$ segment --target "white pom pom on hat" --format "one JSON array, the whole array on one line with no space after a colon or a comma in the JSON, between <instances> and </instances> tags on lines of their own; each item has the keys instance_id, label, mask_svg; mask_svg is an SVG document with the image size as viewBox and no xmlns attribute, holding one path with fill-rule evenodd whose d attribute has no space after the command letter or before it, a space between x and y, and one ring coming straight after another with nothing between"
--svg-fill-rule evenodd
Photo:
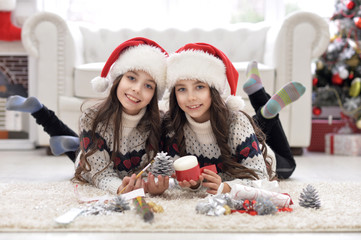
<instances>
[{"instance_id":1,"label":"white pom pom on hat","mask_svg":"<svg viewBox=\"0 0 361 240\"><path fill-rule=\"evenodd\" d=\"M226 103L228 108L232 110L239 110L244 108L244 100L239 96L235 96L237 90L238 78L239 74L230 60L223 52L211 45L206 43L189 43L177 50L175 53L170 55L167 61L167 75L168 83L167 88L173 88L178 80L195 79L207 83L210 87L214 87L223 97L225 92L227 84L228 83L230 90L232 96L228 96Z\"/></svg>"},{"instance_id":2,"label":"white pom pom on hat","mask_svg":"<svg viewBox=\"0 0 361 240\"><path fill-rule=\"evenodd\" d=\"M120 75L132 70L143 70L152 76L157 84L158 98L162 98L166 85L166 61L168 54L165 50L154 41L140 37L136 37L128 40L119 45L112 53L105 64L102 70L101 75L92 79L91 83L94 91L99 92L105 92L112 84L115 79Z\"/></svg>"},{"instance_id":3,"label":"white pom pom on hat","mask_svg":"<svg viewBox=\"0 0 361 240\"><path fill-rule=\"evenodd\" d=\"M245 107L245 103L241 96L237 96L230 95L225 101L228 108L229 109L233 111L237 111L241 110Z\"/></svg>"},{"instance_id":4,"label":"white pom pom on hat","mask_svg":"<svg viewBox=\"0 0 361 240\"><path fill-rule=\"evenodd\" d=\"M102 77L98 76L91 80L92 87L94 91L99 92L105 92L108 88L110 84L110 83L109 79Z\"/></svg>"}]
</instances>

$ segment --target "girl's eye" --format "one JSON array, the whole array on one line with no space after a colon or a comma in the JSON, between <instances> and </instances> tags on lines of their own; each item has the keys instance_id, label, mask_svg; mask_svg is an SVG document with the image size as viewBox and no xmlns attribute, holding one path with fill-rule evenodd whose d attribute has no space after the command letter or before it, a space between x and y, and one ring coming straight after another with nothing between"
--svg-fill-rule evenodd
<instances>
[{"instance_id":1,"label":"girl's eye","mask_svg":"<svg viewBox=\"0 0 361 240\"><path fill-rule=\"evenodd\" d=\"M136 79L132 76L128 76L128 79L132 81Z\"/></svg>"},{"instance_id":2,"label":"girl's eye","mask_svg":"<svg viewBox=\"0 0 361 240\"><path fill-rule=\"evenodd\" d=\"M144 85L147 87L145 88L152 89L153 89L153 86L149 84Z\"/></svg>"},{"instance_id":3,"label":"girl's eye","mask_svg":"<svg viewBox=\"0 0 361 240\"><path fill-rule=\"evenodd\" d=\"M199 90L204 88L204 86L202 85L198 85L196 88Z\"/></svg>"},{"instance_id":4,"label":"girl's eye","mask_svg":"<svg viewBox=\"0 0 361 240\"><path fill-rule=\"evenodd\" d=\"M185 90L185 88L178 88L177 91L180 92L184 92Z\"/></svg>"}]
</instances>

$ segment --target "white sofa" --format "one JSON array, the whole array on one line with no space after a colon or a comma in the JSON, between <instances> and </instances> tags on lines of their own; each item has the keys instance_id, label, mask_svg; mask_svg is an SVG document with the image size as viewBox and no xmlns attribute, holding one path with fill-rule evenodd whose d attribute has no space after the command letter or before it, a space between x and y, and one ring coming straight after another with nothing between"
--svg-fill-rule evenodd
<instances>
[{"instance_id":1,"label":"white sofa","mask_svg":"<svg viewBox=\"0 0 361 240\"><path fill-rule=\"evenodd\" d=\"M261 77L267 91L272 94L289 81L298 81L304 84L307 90L304 96L298 101L282 110L280 116L285 132L288 137L291 147L306 147L310 144L311 128L311 94L312 88L311 61L321 55L327 48L329 41L329 30L327 22L317 15L306 12L298 12L288 16L281 23L271 26L265 23L250 24L246 23L223 28L201 30L203 29L154 29L150 28L137 30L122 28L118 30L100 29L94 29L88 26L71 23L52 13L40 12L28 18L22 27L22 42L29 56L31 90L30 94L36 96L48 107L54 110L63 121L74 130L78 130L78 120L80 113L80 106L84 99L98 97L91 88L90 80L94 77L99 75L104 63L114 48L122 42L133 37L140 36L149 38L156 41L170 53L189 42L206 42L212 44L226 53L238 70L240 75L237 94L248 100L242 90L242 86L245 80L245 70L248 62L256 59L259 63ZM37 126L37 145L42 146L48 145L49 137ZM253 114L252 107L246 101L246 112Z\"/></svg>"}]
</instances>

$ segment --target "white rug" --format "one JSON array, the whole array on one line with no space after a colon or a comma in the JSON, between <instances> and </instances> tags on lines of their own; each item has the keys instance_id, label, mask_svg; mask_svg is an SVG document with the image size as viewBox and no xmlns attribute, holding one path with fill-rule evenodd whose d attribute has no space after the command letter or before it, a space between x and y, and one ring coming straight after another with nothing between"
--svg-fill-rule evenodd
<instances>
[{"instance_id":1,"label":"white rug","mask_svg":"<svg viewBox=\"0 0 361 240\"><path fill-rule=\"evenodd\" d=\"M279 212L274 215L258 216L237 213L229 215L214 217L197 214L194 208L203 196L174 190L168 191L161 197L146 197L147 201L152 201L163 206L164 212L155 214L153 223L145 223L133 209L117 214L102 216L97 215L79 216L72 224L62 227L56 224L54 218L58 217L73 207L80 207L85 206L78 203L74 190L74 184L68 182L39 183L0 183L0 232L49 231L83 231L102 232L106 231L119 232L199 232L203 231L208 232L309 232L313 231L328 232L348 231L352 232L361 231L361 183L344 182L340 183L333 182L327 183L312 183L318 192L321 203L321 208L317 210L300 207L298 199L302 190L308 184L292 181L286 181L280 182L281 190L290 194L294 203L292 212ZM99 189L87 185L78 187L81 196L88 197L101 196L107 194Z\"/></svg>"}]
</instances>

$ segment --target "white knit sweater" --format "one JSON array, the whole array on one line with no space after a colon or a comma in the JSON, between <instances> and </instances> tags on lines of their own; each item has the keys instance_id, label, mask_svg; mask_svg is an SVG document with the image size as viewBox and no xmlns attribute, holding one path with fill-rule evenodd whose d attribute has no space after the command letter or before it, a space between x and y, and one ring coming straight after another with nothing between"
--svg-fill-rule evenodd
<instances>
[{"instance_id":1,"label":"white knit sweater","mask_svg":"<svg viewBox=\"0 0 361 240\"><path fill-rule=\"evenodd\" d=\"M87 160L91 167L91 172L81 174L88 182L93 184L99 188L110 192L116 194L119 187L122 183L122 179L126 176L130 176L133 172L139 172L145 165L148 161L147 155L145 153L145 142L150 132L144 133L140 132L135 128L145 113L145 108L143 108L138 115L129 115L123 112L122 113L122 123L120 145L120 152L118 152L115 161L111 161L111 155L114 150L113 133L114 135L114 127L112 123L104 130L104 124L99 124L96 131L101 140L97 142L98 149L95 153L87 158ZM82 115L80 119L81 139L81 144L84 146L90 146L89 142L91 125L95 114L94 109L88 109ZM76 164L79 162L79 155L78 157ZM86 151L90 150L86 147Z\"/></svg>"},{"instance_id":2,"label":"white knit sweater","mask_svg":"<svg viewBox=\"0 0 361 240\"><path fill-rule=\"evenodd\" d=\"M199 123L195 122L190 116L186 114L188 122L185 124L184 129L186 149L186 153L197 157L201 167L205 165L216 164L219 174L221 177L223 182L226 182L232 188L235 184L252 185L252 180L248 179L239 179L232 176L228 173L222 172L221 168L222 164L220 160L221 153L212 130L210 121ZM230 119L229 134L230 134L228 143L231 149L232 156L240 163L244 166L255 171L260 180L268 180L269 178L263 156L261 152L259 143L255 135L254 129L246 116L240 112L231 112ZM171 153L170 155L175 159L179 158L179 154L176 154L177 149L166 149ZM269 152L272 157L273 152ZM167 136L171 137L173 133Z\"/></svg>"}]
</instances>

